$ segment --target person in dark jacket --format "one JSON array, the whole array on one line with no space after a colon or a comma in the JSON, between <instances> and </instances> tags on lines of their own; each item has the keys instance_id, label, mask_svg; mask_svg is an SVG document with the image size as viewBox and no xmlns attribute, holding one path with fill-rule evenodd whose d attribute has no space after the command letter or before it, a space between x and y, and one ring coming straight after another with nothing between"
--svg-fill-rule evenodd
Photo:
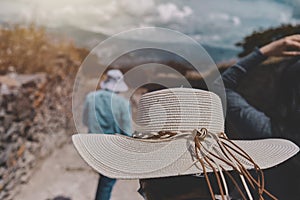
<instances>
[{"instance_id":1,"label":"person in dark jacket","mask_svg":"<svg viewBox=\"0 0 300 200\"><path fill-rule=\"evenodd\" d=\"M225 87L227 98L227 113L226 118L232 122L241 139L257 139L279 137L289 139L296 143L299 147L300 143L299 137L300 131L300 61L296 62L294 65L288 66L282 75L281 80L282 82L279 94L284 96L280 98L281 104L277 106L280 114L277 119L272 119L263 112L258 110L245 99L236 89L244 77L247 76L248 72L253 69L270 56L290 56L295 58L300 55L300 35L294 35L273 42L255 50L250 54L242 59L233 66L224 72L221 77L215 81L215 86L221 90L222 84L219 83L223 80ZM191 176L183 176L179 177L172 177L140 180L141 187L139 192L149 200L165 199L182 200L187 200L200 199L207 200L211 199L203 177ZM300 158L299 154L284 163L272 169L265 170L266 189L279 199L299 199L300 195ZM242 199L236 192L234 185L228 185L234 190L230 195L232 199ZM212 182L212 186L215 187L216 183ZM210 176L215 176L211 173Z\"/></svg>"},{"instance_id":2,"label":"person in dark jacket","mask_svg":"<svg viewBox=\"0 0 300 200\"><path fill-rule=\"evenodd\" d=\"M225 87L227 104L227 119L237 132L237 135L242 139L280 138L288 139L294 142L299 146L300 144L300 56L300 35L293 35L275 41L260 48L256 48L252 53L238 61L235 65L228 69L222 74L222 79ZM259 110L252 105L238 92L237 88L250 71L255 69L257 66L268 58L273 56L278 57L293 57L295 63L286 67L281 75L279 87L277 92L278 96L276 100L279 101L277 109L277 116L272 118L265 113ZM265 176L267 181L266 188L279 199L299 199L300 195L300 154L299 154L287 162L276 167L265 171ZM221 77L215 83L216 87L221 87Z\"/></svg>"}]
</instances>

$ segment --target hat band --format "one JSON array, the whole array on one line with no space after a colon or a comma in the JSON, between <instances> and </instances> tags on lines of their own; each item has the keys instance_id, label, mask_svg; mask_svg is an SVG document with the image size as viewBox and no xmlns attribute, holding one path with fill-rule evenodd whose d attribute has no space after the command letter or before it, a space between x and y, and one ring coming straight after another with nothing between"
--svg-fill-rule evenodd
<instances>
[{"instance_id":1,"label":"hat band","mask_svg":"<svg viewBox=\"0 0 300 200\"><path fill-rule=\"evenodd\" d=\"M111 80L118 81L122 79L122 77L118 77L108 76L107 80Z\"/></svg>"}]
</instances>

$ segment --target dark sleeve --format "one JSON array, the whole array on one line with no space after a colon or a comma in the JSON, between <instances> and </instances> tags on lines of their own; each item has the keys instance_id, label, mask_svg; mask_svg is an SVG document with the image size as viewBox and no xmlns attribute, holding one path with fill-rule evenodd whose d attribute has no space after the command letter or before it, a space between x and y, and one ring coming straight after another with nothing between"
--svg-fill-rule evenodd
<instances>
[{"instance_id":1,"label":"dark sleeve","mask_svg":"<svg viewBox=\"0 0 300 200\"><path fill-rule=\"evenodd\" d=\"M239 83L245 76L250 69L258 65L266 59L266 58L257 48L256 50L247 56L238 61L235 65L228 69L222 74L222 78L225 86L226 88L230 88L234 90L235 90Z\"/></svg>"},{"instance_id":2,"label":"dark sleeve","mask_svg":"<svg viewBox=\"0 0 300 200\"><path fill-rule=\"evenodd\" d=\"M271 122L270 118L260 111L255 108L246 101L236 90L236 89L240 82L247 74L250 68L257 66L267 58L257 49L256 50L236 63L235 65L228 69L222 74L222 78L216 79L215 84L216 88L221 86L220 81L224 80L223 81L225 88L226 93L227 109L227 115L226 117L235 128L240 136L246 139L263 138L270 137L272 134Z\"/></svg>"}]
</instances>

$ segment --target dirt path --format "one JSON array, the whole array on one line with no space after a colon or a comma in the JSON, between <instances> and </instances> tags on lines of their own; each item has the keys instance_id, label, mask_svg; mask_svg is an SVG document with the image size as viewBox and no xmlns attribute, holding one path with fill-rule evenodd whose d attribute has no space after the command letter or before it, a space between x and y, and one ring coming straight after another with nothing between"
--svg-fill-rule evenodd
<instances>
[{"instance_id":1,"label":"dirt path","mask_svg":"<svg viewBox=\"0 0 300 200\"><path fill-rule=\"evenodd\" d=\"M75 200L93 200L95 194L98 178L98 174L94 172L91 168L84 163L79 156L70 141L61 148L56 150L51 156L44 161L27 184L22 185L20 192L15 199L18 200L33 200L31 199L42 200L51 199L55 197L62 196ZM142 200L142 199L137 192L138 186L138 180L132 180L128 181L123 180L119 180L113 189L112 200Z\"/></svg>"}]
</instances>

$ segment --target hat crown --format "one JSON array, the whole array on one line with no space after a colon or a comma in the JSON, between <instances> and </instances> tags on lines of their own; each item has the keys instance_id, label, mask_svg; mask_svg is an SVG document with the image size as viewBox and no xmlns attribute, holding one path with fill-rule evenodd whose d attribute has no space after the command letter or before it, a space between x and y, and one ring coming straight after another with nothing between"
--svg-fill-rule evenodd
<instances>
[{"instance_id":1,"label":"hat crown","mask_svg":"<svg viewBox=\"0 0 300 200\"><path fill-rule=\"evenodd\" d=\"M123 78L124 78L122 73L120 70L116 69L112 69L107 72L107 78L103 81L101 81L100 86L103 89L105 89L116 92L124 92L128 90L128 87Z\"/></svg>"},{"instance_id":2,"label":"hat crown","mask_svg":"<svg viewBox=\"0 0 300 200\"><path fill-rule=\"evenodd\" d=\"M117 69L112 69L114 70L109 70L107 73L108 78L113 78L111 79L117 80L123 78L123 75L121 71Z\"/></svg>"},{"instance_id":3,"label":"hat crown","mask_svg":"<svg viewBox=\"0 0 300 200\"><path fill-rule=\"evenodd\" d=\"M221 101L219 97L212 92L189 88L173 88L171 89L166 89L148 93L142 96L139 103L135 130L140 133L148 133L162 131L192 131L195 129L205 128L214 133L224 132L224 119Z\"/></svg>"}]
</instances>

